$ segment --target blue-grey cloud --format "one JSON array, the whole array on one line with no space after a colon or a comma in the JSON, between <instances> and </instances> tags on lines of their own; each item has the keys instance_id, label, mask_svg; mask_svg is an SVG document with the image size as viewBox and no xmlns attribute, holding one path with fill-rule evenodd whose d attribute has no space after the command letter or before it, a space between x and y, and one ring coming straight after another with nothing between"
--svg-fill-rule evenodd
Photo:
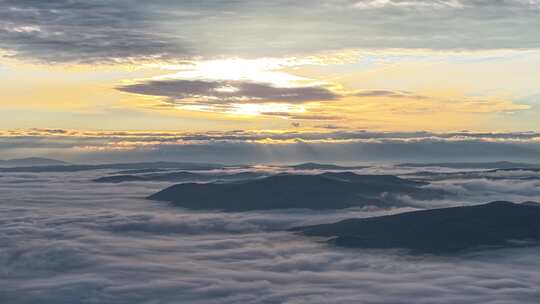
<instances>
[{"instance_id":1,"label":"blue-grey cloud","mask_svg":"<svg viewBox=\"0 0 540 304\"><path fill-rule=\"evenodd\" d=\"M150 24L152 24L141 5L135 1L69 1L65 0L43 1L32 0L22 1L0 0L0 48L12 52L12 56L20 57L50 63L74 62L87 63L99 61L111 62L113 61L164 58L186 54L186 49L179 43L165 37Z\"/></svg>"},{"instance_id":2,"label":"blue-grey cloud","mask_svg":"<svg viewBox=\"0 0 540 304\"><path fill-rule=\"evenodd\" d=\"M196 56L275 56L349 48L418 48L441 49L527 49L540 47L538 36L540 7L536 1L511 0L503 1L479 0L410 1L336 0L313 1L300 3L282 0L266 1L219 1L175 1L161 0L146 2L131 0L108 1L56 0L50 1L28 0L1 0L0 5L0 47L18 57L51 63L66 62L84 62L153 59L159 58L172 60Z\"/></svg>"},{"instance_id":3,"label":"blue-grey cloud","mask_svg":"<svg viewBox=\"0 0 540 304\"><path fill-rule=\"evenodd\" d=\"M177 79L175 80L154 80L118 87L119 91L152 96L167 97L170 103L176 104L199 105L210 105L225 106L231 103L301 103L317 101L329 101L338 99L339 95L325 88L312 86L302 87L277 87L269 84L239 81L217 81L187 80Z\"/></svg>"}]
</instances>

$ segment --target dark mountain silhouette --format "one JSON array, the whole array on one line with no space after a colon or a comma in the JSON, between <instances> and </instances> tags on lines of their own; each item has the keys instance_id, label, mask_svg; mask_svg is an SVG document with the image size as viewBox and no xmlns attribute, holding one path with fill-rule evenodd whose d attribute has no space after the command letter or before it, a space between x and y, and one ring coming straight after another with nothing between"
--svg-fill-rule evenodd
<instances>
[{"instance_id":1,"label":"dark mountain silhouette","mask_svg":"<svg viewBox=\"0 0 540 304\"><path fill-rule=\"evenodd\" d=\"M208 170L225 168L225 166L217 164L195 163L164 162L143 162L141 163L116 163L108 164L86 165L64 165L60 166L56 165L50 166L43 166L23 167L19 166L10 168L0 168L0 172L72 172L96 170L103 170L107 169L116 170L128 170L151 169L168 169L191 170Z\"/></svg>"},{"instance_id":2,"label":"dark mountain silhouette","mask_svg":"<svg viewBox=\"0 0 540 304\"><path fill-rule=\"evenodd\" d=\"M441 167L457 169L504 169L527 168L540 168L540 164L518 163L514 162L502 161L497 162L463 162L441 163L404 163L397 165L403 167Z\"/></svg>"},{"instance_id":3,"label":"dark mountain silhouette","mask_svg":"<svg viewBox=\"0 0 540 304\"><path fill-rule=\"evenodd\" d=\"M290 168L297 170L350 170L367 168L367 166L342 166L331 164L323 164L308 162L309 163L304 163L295 165L287 166Z\"/></svg>"},{"instance_id":4,"label":"dark mountain silhouette","mask_svg":"<svg viewBox=\"0 0 540 304\"><path fill-rule=\"evenodd\" d=\"M33 157L28 158L24 158L4 160L0 160L0 167L21 167L42 166L61 166L68 165L68 163L58 160L45 158Z\"/></svg>"},{"instance_id":5,"label":"dark mountain silhouette","mask_svg":"<svg viewBox=\"0 0 540 304\"><path fill-rule=\"evenodd\" d=\"M109 183L115 183L135 181L175 181L194 180L192 181L202 180L204 176L200 174L182 171L182 172L156 173L149 174L131 175L117 175L107 176L99 178L93 180L94 182Z\"/></svg>"},{"instance_id":6,"label":"dark mountain silhouette","mask_svg":"<svg viewBox=\"0 0 540 304\"><path fill-rule=\"evenodd\" d=\"M393 191L397 188L405 188L413 186L419 186L426 185L429 183L405 179L392 175L364 175L358 174L351 172L327 172L320 174L321 176L342 181L345 181L360 184L364 184L371 187L385 187L385 190ZM388 189L388 185L394 187L393 189Z\"/></svg>"},{"instance_id":7,"label":"dark mountain silhouette","mask_svg":"<svg viewBox=\"0 0 540 304\"><path fill-rule=\"evenodd\" d=\"M114 175L98 178L93 180L94 182L107 183L116 183L138 181L158 181L181 182L189 181L196 182L219 181L234 181L258 178L267 175L263 173L251 172L229 173L211 173L213 174L205 173L195 173L182 171L180 172L175 172L157 173L133 175Z\"/></svg>"},{"instance_id":8,"label":"dark mountain silhouette","mask_svg":"<svg viewBox=\"0 0 540 304\"><path fill-rule=\"evenodd\" d=\"M327 224L293 228L292 231L299 231L306 235L311 236L331 237L330 242L339 246L365 248L403 248L418 252L441 254L459 252L465 250L488 246L514 246L524 243L519 241L540 241L540 208L536 203L516 204L504 201L498 201L482 205L425 210L405 213L394 215L360 219L350 219L331 224Z\"/></svg>"},{"instance_id":9,"label":"dark mountain silhouette","mask_svg":"<svg viewBox=\"0 0 540 304\"><path fill-rule=\"evenodd\" d=\"M412 196L425 190L419 187L424 184L398 178L393 176L365 175L357 175L353 173L346 172L344 173L328 173L317 175L299 175L281 174L260 179L241 182L221 184L214 183L202 184L190 183L175 185L150 196L149 199L171 202L182 207L194 209L215 209L227 211L240 211L295 208L320 209L336 209L374 205L381 207L397 206L403 204L387 196L382 200L383 193L406 193ZM432 191L431 195L441 195Z\"/></svg>"}]
</instances>

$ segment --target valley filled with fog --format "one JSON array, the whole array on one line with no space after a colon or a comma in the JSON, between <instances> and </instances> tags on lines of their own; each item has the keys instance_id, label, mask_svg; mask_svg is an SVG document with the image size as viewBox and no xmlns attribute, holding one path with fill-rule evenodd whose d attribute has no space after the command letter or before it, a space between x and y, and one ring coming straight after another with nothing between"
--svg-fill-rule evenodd
<instances>
[{"instance_id":1,"label":"valley filled with fog","mask_svg":"<svg viewBox=\"0 0 540 304\"><path fill-rule=\"evenodd\" d=\"M83 170L2 170L0 174L0 303L78 303L451 303L537 303L540 298L540 246L528 246L471 250L452 255L415 254L399 249L369 249L336 247L319 238L305 236L288 230L294 227L327 223L354 218L364 218L434 208L473 205L503 200L515 202L540 201L540 171L536 168L450 168L441 164L429 166L397 166L326 167L313 165L303 166L246 166L184 170L180 168L135 168L131 171L109 168L90 168ZM352 172L365 175L386 174L418 182L418 187L430 193L445 193L440 196L418 196L388 191L377 194L381 200L391 196L393 204L384 208L369 204L351 208L305 209L279 209L236 211L187 209L170 202L151 200L147 197L175 184L193 181L227 183L259 179L278 174L317 175L327 172ZM102 178L120 175L139 176L129 181Z\"/></svg>"}]
</instances>

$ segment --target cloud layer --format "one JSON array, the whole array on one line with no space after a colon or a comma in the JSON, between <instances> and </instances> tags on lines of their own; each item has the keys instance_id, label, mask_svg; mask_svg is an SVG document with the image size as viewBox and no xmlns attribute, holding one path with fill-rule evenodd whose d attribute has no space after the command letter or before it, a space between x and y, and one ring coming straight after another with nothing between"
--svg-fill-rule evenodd
<instances>
[{"instance_id":1,"label":"cloud layer","mask_svg":"<svg viewBox=\"0 0 540 304\"><path fill-rule=\"evenodd\" d=\"M193 212L139 199L165 186L158 184L117 185L96 187L89 182L97 173L87 172L83 174L3 174L0 178L0 246L0 265L2 270L0 296L2 303L46 304L83 303L176 303L181 302L214 304L235 302L250 303L394 303L535 303L540 295L537 287L540 282L538 248L528 248L480 252L458 257L409 256L396 251L347 250L331 247L301 236L278 231L299 224L311 224L351 217L362 217L386 214L385 211L352 210L319 213L297 210L254 213L231 213ZM469 195L483 194L471 188Z\"/></svg>"},{"instance_id":2,"label":"cloud layer","mask_svg":"<svg viewBox=\"0 0 540 304\"><path fill-rule=\"evenodd\" d=\"M326 130L275 132L237 130L233 131L195 133L161 132L99 132L53 129L35 129L33 130L18 130L2 132L0 138L1 158L10 158L29 156L45 156L83 162L153 161L157 159L162 160L240 163L321 161L330 162L350 162L375 161L379 162L474 161L488 161L509 160L537 162L540 149L539 133L486 133L464 132L437 133L423 132L382 132Z\"/></svg>"},{"instance_id":3,"label":"cloud layer","mask_svg":"<svg viewBox=\"0 0 540 304\"><path fill-rule=\"evenodd\" d=\"M150 21L141 8L135 1L69 1L65 0L43 1L7 1L0 1L0 47L15 56L50 63L77 62L84 63L122 61L134 60L144 58L148 59L166 57L172 54L181 54L186 51L181 45L165 37L154 31Z\"/></svg>"},{"instance_id":4,"label":"cloud layer","mask_svg":"<svg viewBox=\"0 0 540 304\"><path fill-rule=\"evenodd\" d=\"M537 1L510 0L506 1L473 0L433 1L326 0L300 4L287 1L221 1L215 0L202 2L157 0L147 4L132 0L110 1L69 1L65 0L43 1L34 0L24 1L0 0L0 47L18 57L50 63L75 62L83 63L140 60L175 59L202 55L212 57L223 55L249 56L274 55L352 48L396 48L464 49L539 48L538 35L540 6Z\"/></svg>"}]
</instances>

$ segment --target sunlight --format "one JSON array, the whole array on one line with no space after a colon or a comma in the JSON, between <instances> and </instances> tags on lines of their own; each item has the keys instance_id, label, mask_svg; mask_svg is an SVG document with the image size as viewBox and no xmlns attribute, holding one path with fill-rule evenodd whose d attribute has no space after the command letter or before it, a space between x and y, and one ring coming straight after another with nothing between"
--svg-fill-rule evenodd
<instances>
[{"instance_id":1,"label":"sunlight","mask_svg":"<svg viewBox=\"0 0 540 304\"><path fill-rule=\"evenodd\" d=\"M284 115L288 114L297 113L302 113L306 112L305 107L296 105L286 104L277 104L271 103L273 104L232 104L233 108L227 112L228 114L241 115L258 116L267 113L283 113Z\"/></svg>"},{"instance_id":2,"label":"sunlight","mask_svg":"<svg viewBox=\"0 0 540 304\"><path fill-rule=\"evenodd\" d=\"M194 61L189 64L179 65L166 65L161 67L166 70L179 70L177 73L156 77L155 80L168 79L190 79L213 80L246 81L260 82L282 87L292 87L309 84L317 84L314 80L304 77L297 76L282 72L276 71L284 68L300 64L292 58L264 58L252 59L230 58L226 59L199 61Z\"/></svg>"}]
</instances>

